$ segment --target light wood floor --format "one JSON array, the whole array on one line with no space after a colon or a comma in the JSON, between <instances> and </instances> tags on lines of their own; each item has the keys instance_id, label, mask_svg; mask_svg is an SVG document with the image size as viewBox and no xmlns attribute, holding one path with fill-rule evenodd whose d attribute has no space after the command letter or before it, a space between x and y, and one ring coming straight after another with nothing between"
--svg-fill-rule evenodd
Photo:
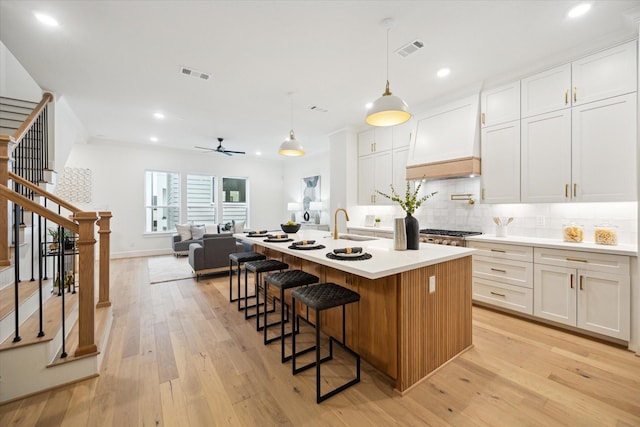
<instances>
[{"instance_id":1,"label":"light wood floor","mask_svg":"<svg viewBox=\"0 0 640 427\"><path fill-rule=\"evenodd\" d=\"M228 278L224 276L201 281L185 280L149 285L146 258L112 261L113 328L100 377L0 406L0 426L213 426L217 425L250 426L292 425L297 426L400 426L423 425L490 426L640 426L640 358L623 349L481 308L473 308L474 347L402 397L393 391L392 382L364 362L361 383L319 405L315 404L315 375L313 370L292 377L290 363L281 365L279 343L263 346L262 338L227 299ZM177 260L167 257L167 262L188 262L184 258ZM330 377L341 369L327 370Z\"/></svg>"}]
</instances>

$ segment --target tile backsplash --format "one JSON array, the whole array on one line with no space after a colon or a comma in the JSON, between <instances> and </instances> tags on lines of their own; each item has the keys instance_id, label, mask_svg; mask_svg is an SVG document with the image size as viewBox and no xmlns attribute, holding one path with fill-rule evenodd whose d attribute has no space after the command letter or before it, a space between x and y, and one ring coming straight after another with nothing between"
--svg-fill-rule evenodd
<instances>
[{"instance_id":1,"label":"tile backsplash","mask_svg":"<svg viewBox=\"0 0 640 427\"><path fill-rule=\"evenodd\" d=\"M421 228L435 228L480 231L486 234L495 234L494 216L515 218L508 228L509 235L515 236L549 238L562 238L562 225L571 222L581 223L585 229L585 241L593 241L593 232L594 226L605 223L618 226L619 243L636 244L638 235L637 202L578 203L498 204L484 204L480 202L480 177L429 181L424 182L420 194L439 192L423 204L416 214ZM402 216L403 212L399 207L383 206L358 206L353 219L361 217L363 223L365 214L373 214L381 217L384 225L390 226L393 217ZM471 193L475 203L470 205L468 201L452 201L450 195Z\"/></svg>"}]
</instances>

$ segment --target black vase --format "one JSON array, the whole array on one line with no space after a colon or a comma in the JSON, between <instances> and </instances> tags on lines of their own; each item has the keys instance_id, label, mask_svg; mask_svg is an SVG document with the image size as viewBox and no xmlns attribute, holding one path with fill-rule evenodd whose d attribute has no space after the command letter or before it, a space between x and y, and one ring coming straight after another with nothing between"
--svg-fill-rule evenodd
<instances>
[{"instance_id":1,"label":"black vase","mask_svg":"<svg viewBox=\"0 0 640 427\"><path fill-rule=\"evenodd\" d=\"M405 220L406 237L407 247L408 250L418 250L420 246L419 231L419 225L418 220L411 215L407 213Z\"/></svg>"}]
</instances>

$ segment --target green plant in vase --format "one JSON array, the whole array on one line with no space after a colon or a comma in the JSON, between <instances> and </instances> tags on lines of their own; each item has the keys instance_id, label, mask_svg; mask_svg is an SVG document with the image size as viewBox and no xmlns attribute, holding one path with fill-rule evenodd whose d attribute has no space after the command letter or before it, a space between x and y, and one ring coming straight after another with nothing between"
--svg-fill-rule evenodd
<instances>
[{"instance_id":1,"label":"green plant in vase","mask_svg":"<svg viewBox=\"0 0 640 427\"><path fill-rule=\"evenodd\" d=\"M419 249L419 224L416 218L411 215L427 200L437 194L437 192L433 192L429 194L419 197L422 181L417 185L414 191L411 190L410 182L407 180L406 185L405 194L403 198L394 188L393 185L390 185L391 191L390 195L386 193L376 190L376 192L384 197L389 199L394 202L399 204L406 214L405 221L405 226L407 238L407 249Z\"/></svg>"}]
</instances>

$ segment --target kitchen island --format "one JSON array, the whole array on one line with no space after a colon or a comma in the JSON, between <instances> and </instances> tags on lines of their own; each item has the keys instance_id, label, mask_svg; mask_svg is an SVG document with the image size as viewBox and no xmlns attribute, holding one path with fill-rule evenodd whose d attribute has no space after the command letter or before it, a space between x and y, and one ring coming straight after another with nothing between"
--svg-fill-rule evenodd
<instances>
[{"instance_id":1,"label":"kitchen island","mask_svg":"<svg viewBox=\"0 0 640 427\"><path fill-rule=\"evenodd\" d=\"M311 250L290 249L291 242L266 242L264 237L249 237L244 234L235 234L236 238L253 244L256 251L289 264L290 269L299 269L318 276L321 282L333 282L358 292L361 297L360 301L346 308L346 341L362 358L394 380L396 389L402 394L472 345L471 306L472 249L437 245L421 244L420 250L395 251L391 239L380 239L361 241L333 239L329 233L315 230L301 230L288 236L296 241L314 240L326 248ZM373 256L366 260L334 260L325 255L333 249L358 246ZM322 330L341 338L341 308L328 310L322 319ZM312 313L309 320L313 322Z\"/></svg>"}]
</instances>

